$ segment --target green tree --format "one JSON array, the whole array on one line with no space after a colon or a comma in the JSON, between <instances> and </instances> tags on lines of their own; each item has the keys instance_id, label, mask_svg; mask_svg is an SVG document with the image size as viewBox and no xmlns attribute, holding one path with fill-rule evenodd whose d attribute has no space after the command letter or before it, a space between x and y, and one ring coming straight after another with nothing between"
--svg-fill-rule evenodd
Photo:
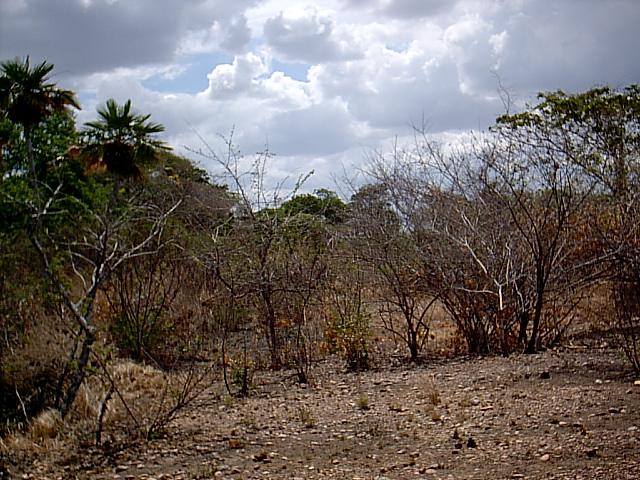
<instances>
[{"instance_id":1,"label":"green tree","mask_svg":"<svg viewBox=\"0 0 640 480\"><path fill-rule=\"evenodd\" d=\"M89 169L103 169L113 175L114 183L111 200L102 197L100 202L94 203L76 194L66 192L64 179L43 190L42 201L36 206L29 229L30 238L42 261L46 275L60 302L78 327L77 344L64 371L57 394L56 406L63 416L68 413L85 378L97 335L94 317L99 292L104 291L113 274L137 257L157 254L165 245L165 228L169 218L181 204L181 200L168 201L155 198L147 192L125 197L117 204L120 183L126 178L142 176L143 161L156 158L156 149L166 149L163 143L152 138L152 134L164 131L162 126L148 121L149 116L132 113L130 100L120 107L114 100L109 100L104 108L98 109L99 120L87 123L82 144L78 152L68 152L70 158L77 154L88 163ZM46 228L46 220L62 216L70 204L75 204L81 213L80 221L73 224L73 228L63 231Z\"/></svg>"},{"instance_id":2,"label":"green tree","mask_svg":"<svg viewBox=\"0 0 640 480\"><path fill-rule=\"evenodd\" d=\"M149 121L150 114L144 115L135 113L132 108L131 100L127 100L123 105L119 105L114 99L108 99L104 106L98 107L97 111L99 119L85 124L86 129L82 132L83 138L82 155L89 165L90 169L106 171L112 175L114 182L112 201L115 202L122 182L126 179L140 177L145 165L158 160L157 150L169 150L164 142L157 139L152 135L165 131L161 124Z\"/></svg>"},{"instance_id":3,"label":"green tree","mask_svg":"<svg viewBox=\"0 0 640 480\"><path fill-rule=\"evenodd\" d=\"M560 91L539 93L538 97L540 101L537 105L528 107L524 112L504 115L498 118L496 128L504 134L509 130L517 133L520 139L525 138L533 145L543 143L549 147L550 156L563 156L569 161L579 166L590 176L595 177L602 187L616 199L622 200L628 196L630 187L634 184L638 174L637 152L640 146L640 85L631 85L619 91L606 86L591 89L585 92L570 94Z\"/></svg>"},{"instance_id":4,"label":"green tree","mask_svg":"<svg viewBox=\"0 0 640 480\"><path fill-rule=\"evenodd\" d=\"M4 62L0 66L0 111L4 117L17 124L21 125L27 150L27 156L33 179L37 179L32 135L33 129L43 120L55 112L63 112L69 107L80 108L73 91L58 88L54 83L49 82L49 76L54 66L45 61L33 67L28 56L23 60L18 58ZM5 137L0 143L8 141ZM6 128L2 129L6 134Z\"/></svg>"},{"instance_id":5,"label":"green tree","mask_svg":"<svg viewBox=\"0 0 640 480\"><path fill-rule=\"evenodd\" d=\"M318 189L312 194L305 194L297 195L282 204L281 210L284 215L294 215L302 213L324 218L330 223L342 223L346 215L346 206L342 200L332 191L325 189Z\"/></svg>"}]
</instances>

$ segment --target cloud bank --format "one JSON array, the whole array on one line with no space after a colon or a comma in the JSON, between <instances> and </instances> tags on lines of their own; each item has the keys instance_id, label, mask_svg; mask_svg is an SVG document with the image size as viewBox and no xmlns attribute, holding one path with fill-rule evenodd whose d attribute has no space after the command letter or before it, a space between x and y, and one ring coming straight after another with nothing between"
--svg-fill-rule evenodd
<instances>
[{"instance_id":1,"label":"cloud bank","mask_svg":"<svg viewBox=\"0 0 640 480\"><path fill-rule=\"evenodd\" d=\"M266 144L278 156L268 174L273 181L315 170L308 187L332 186L331 174L360 167L368 150L389 145L394 137L410 134L412 125L425 121L434 134L486 128L503 109L497 90L502 84L520 105L542 90L580 91L603 83L619 87L640 80L640 64L633 59L640 45L640 4L635 0L549 0L457 0L334 0L302 2L287 0L6 0L0 3L0 59L29 55L35 60L46 59L56 65L56 82L77 90L85 108L78 117L80 123L94 118L95 106L112 96L121 102L131 97L135 106L166 126L166 139L179 149L184 145L200 148L196 133L215 145L219 135L234 129L236 141L247 154L263 149Z\"/></svg>"}]
</instances>

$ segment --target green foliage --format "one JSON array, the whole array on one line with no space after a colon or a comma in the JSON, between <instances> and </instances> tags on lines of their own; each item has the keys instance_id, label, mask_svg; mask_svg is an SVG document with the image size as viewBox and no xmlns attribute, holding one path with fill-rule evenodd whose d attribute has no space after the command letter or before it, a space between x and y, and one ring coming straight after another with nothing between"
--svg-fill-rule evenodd
<instances>
[{"instance_id":1,"label":"green foliage","mask_svg":"<svg viewBox=\"0 0 640 480\"><path fill-rule=\"evenodd\" d=\"M28 56L23 60L18 58L4 62L0 66L0 110L12 121L28 128L37 124L52 113L65 111L68 106L80 108L73 92L69 90L60 89L53 83L48 82L50 74L55 66L45 62L32 66Z\"/></svg>"},{"instance_id":2,"label":"green foliage","mask_svg":"<svg viewBox=\"0 0 640 480\"><path fill-rule=\"evenodd\" d=\"M233 366L231 373L231 382L238 390L240 396L247 396L251 388L253 381L252 379L253 375L253 371L250 365L246 364L238 364Z\"/></svg>"},{"instance_id":3,"label":"green foliage","mask_svg":"<svg viewBox=\"0 0 640 480\"><path fill-rule=\"evenodd\" d=\"M82 133L83 156L89 165L97 169L104 168L108 172L122 178L137 177L141 175L143 166L158 160L157 150L168 149L165 143L152 136L165 130L161 124L149 122L150 114L145 115L134 113L131 100L127 100L123 105L118 105L114 99L108 99L105 105L97 108L98 120L85 123L85 129Z\"/></svg>"},{"instance_id":4,"label":"green foliage","mask_svg":"<svg viewBox=\"0 0 640 480\"><path fill-rule=\"evenodd\" d=\"M32 150L38 177L42 181L63 163L68 148L77 141L77 136L74 117L67 111L55 112L43 119L31 132ZM8 176L20 176L28 167L28 158L27 146L21 134L21 126L5 118L4 122L9 134L4 148L2 157L4 161L4 173Z\"/></svg>"},{"instance_id":5,"label":"green foliage","mask_svg":"<svg viewBox=\"0 0 640 480\"><path fill-rule=\"evenodd\" d=\"M164 166L165 173L170 180L182 182L192 182L198 184L212 184L209 173L205 170L195 165L191 160L172 153L168 151L159 151L158 155ZM225 185L218 185L220 189L227 191L228 187Z\"/></svg>"},{"instance_id":6,"label":"green foliage","mask_svg":"<svg viewBox=\"0 0 640 480\"><path fill-rule=\"evenodd\" d=\"M327 326L326 336L330 352L339 354L344 360L348 370L354 372L368 370L371 366L371 357L369 344L371 335L370 324L368 316L364 314L360 313L351 316L337 315L330 320Z\"/></svg>"},{"instance_id":7,"label":"green foliage","mask_svg":"<svg viewBox=\"0 0 640 480\"><path fill-rule=\"evenodd\" d=\"M92 178L86 175L83 165L67 152L78 139L73 116L66 111L52 113L32 128L31 141L33 164L39 188L35 189L32 181L24 173L29 169L28 150L24 137L20 135L21 127L12 123L13 133L3 149L4 171L0 183L0 231L9 232L28 228L32 222L33 209L37 204L37 195L49 197L55 192L51 208L58 213L47 216L42 220L52 236L61 229L65 231L76 221L85 215L87 208L97 208L105 199L104 188Z\"/></svg>"},{"instance_id":8,"label":"green foliage","mask_svg":"<svg viewBox=\"0 0 640 480\"><path fill-rule=\"evenodd\" d=\"M6 116L0 115L0 178L4 178L11 175L15 174L15 170L19 167L11 157L14 152L12 146L18 143L20 139L21 129Z\"/></svg>"},{"instance_id":9,"label":"green foliage","mask_svg":"<svg viewBox=\"0 0 640 480\"><path fill-rule=\"evenodd\" d=\"M540 93L538 97L540 101L537 105L528 107L524 112L499 116L494 129L514 139L507 131L517 132L520 142L524 141L533 147L545 147L556 162L564 157L572 164L580 166L586 174L594 178L618 200L627 197L631 189L637 189L640 166L637 155L640 148L640 85L631 85L619 91L605 86L574 94L568 94L562 91Z\"/></svg>"},{"instance_id":10,"label":"green foliage","mask_svg":"<svg viewBox=\"0 0 640 480\"><path fill-rule=\"evenodd\" d=\"M531 106L524 112L516 114L507 114L498 117L497 121L498 125L506 125L513 128L549 125L553 128L560 129L570 128L573 124L581 124L587 126L596 133L610 133L612 129L617 129L625 122L636 122L640 113L640 85L631 85L619 91L606 86L592 89L582 93L569 94L560 90L553 92L543 92L538 95L540 102L536 106ZM632 137L637 139L638 131Z\"/></svg>"},{"instance_id":11,"label":"green foliage","mask_svg":"<svg viewBox=\"0 0 640 480\"><path fill-rule=\"evenodd\" d=\"M349 371L362 371L370 368L372 359L370 350L371 330L370 315L365 304L365 286L368 282L363 267L354 259L349 259L346 265L331 265L335 269L334 276L334 281L325 298L326 308L326 325L325 340L331 353L336 353L343 358Z\"/></svg>"},{"instance_id":12,"label":"green foliage","mask_svg":"<svg viewBox=\"0 0 640 480\"><path fill-rule=\"evenodd\" d=\"M285 216L291 216L300 214L304 214L314 216L325 219L329 223L334 224L341 223L345 220L346 212L346 206L338 196L332 191L325 189L320 189L311 194L303 194L295 196L291 199L283 203L280 209L281 213Z\"/></svg>"}]
</instances>

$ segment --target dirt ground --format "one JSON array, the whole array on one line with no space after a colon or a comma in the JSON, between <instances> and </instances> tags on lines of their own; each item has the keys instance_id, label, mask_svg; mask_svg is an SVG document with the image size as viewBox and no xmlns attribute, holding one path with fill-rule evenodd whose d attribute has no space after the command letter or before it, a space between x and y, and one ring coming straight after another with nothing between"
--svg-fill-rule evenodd
<instances>
[{"instance_id":1,"label":"dirt ground","mask_svg":"<svg viewBox=\"0 0 640 480\"><path fill-rule=\"evenodd\" d=\"M312 386L299 385L285 372L260 377L250 399L216 397L174 424L166 437L111 454L90 449L31 459L29 465L19 469L6 467L6 478L64 479L71 478L119 479L430 479L640 479L640 384L629 372L620 353L605 346L564 348L536 355L431 361L420 365L397 364L358 374L340 373L340 364L329 360L314 368Z\"/></svg>"}]
</instances>

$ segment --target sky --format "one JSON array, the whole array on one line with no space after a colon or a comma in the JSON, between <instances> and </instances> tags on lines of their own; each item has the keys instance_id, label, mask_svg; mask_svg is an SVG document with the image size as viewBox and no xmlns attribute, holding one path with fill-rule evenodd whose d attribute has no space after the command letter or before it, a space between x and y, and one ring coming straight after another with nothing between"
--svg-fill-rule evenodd
<instances>
[{"instance_id":1,"label":"sky","mask_svg":"<svg viewBox=\"0 0 640 480\"><path fill-rule=\"evenodd\" d=\"M499 92L508 92L515 109L535 101L536 92L561 89L571 93L606 84L619 88L640 81L640 0L154 0L0 0L0 61L30 55L32 61L46 60L55 65L53 80L62 87L76 90L83 108L77 115L79 125L95 118L95 108L111 97L120 102L131 99L135 108L166 127L163 137L180 154L189 156L206 145L222 155L225 139L230 137L248 159L266 148L274 155L267 164L265 183L271 187L313 172L302 189L337 188L336 179L355 178L375 153L387 151L397 142L410 141L413 127L424 124L434 137L454 141L468 131L486 129L505 108ZM200 158L200 165L217 175L221 169L215 162Z\"/></svg>"}]
</instances>

